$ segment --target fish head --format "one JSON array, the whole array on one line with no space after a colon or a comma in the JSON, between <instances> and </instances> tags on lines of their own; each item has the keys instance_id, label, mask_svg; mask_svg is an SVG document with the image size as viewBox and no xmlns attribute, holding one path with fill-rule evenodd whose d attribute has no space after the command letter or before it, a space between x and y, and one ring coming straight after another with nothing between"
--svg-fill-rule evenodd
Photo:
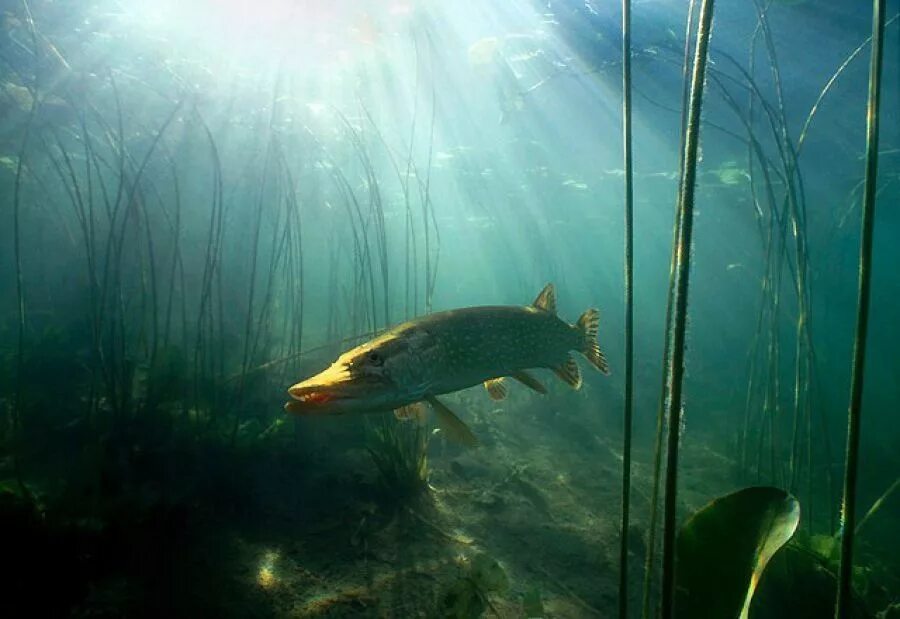
<instances>
[{"instance_id":1,"label":"fish head","mask_svg":"<svg viewBox=\"0 0 900 619\"><path fill-rule=\"evenodd\" d=\"M288 412L300 415L329 415L360 412L391 410L421 399L424 392L423 377L423 337L414 333L390 333L353 349L343 354L326 370L292 386L287 391L293 399L284 406Z\"/></svg>"}]
</instances>

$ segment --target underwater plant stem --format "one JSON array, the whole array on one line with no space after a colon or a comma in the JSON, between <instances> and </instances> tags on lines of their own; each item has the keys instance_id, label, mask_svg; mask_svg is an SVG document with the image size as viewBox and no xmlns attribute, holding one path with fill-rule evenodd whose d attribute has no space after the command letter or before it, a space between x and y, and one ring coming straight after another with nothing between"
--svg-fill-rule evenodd
<instances>
[{"instance_id":1,"label":"underwater plant stem","mask_svg":"<svg viewBox=\"0 0 900 619\"><path fill-rule=\"evenodd\" d=\"M864 524L869 521L874 514L879 510L890 495L900 487L900 476L894 482L872 505L864 517L857 525L855 531L855 535L859 535L859 533Z\"/></svg>"},{"instance_id":2,"label":"underwater plant stem","mask_svg":"<svg viewBox=\"0 0 900 619\"><path fill-rule=\"evenodd\" d=\"M22 178L25 171L24 163L34 121L39 103L38 72L36 68L29 112L17 158L13 198L13 240L17 318L16 323L16 384L11 418L13 434L17 439L21 429L21 413L25 382L23 378L25 345L26 313L22 272L21 229L21 192ZM27 1L23 0L23 6L29 27L36 59L39 52L35 25ZM14 467L20 488L24 488L19 470L18 449L16 444L12 451Z\"/></svg>"},{"instance_id":3,"label":"underwater plant stem","mask_svg":"<svg viewBox=\"0 0 900 619\"><path fill-rule=\"evenodd\" d=\"M656 548L656 540L660 484L663 450L663 441L665 422L665 404L666 378L669 373L671 342L671 331L667 328L664 335L661 394L657 414L653 469L653 482L650 505L642 597L642 619L649 619L651 600L651 585L653 577ZM690 94L688 75L690 65L692 33L696 6L696 0L690 0L685 29L682 69L682 93L680 126L682 135L685 135ZM674 279L670 277L667 295L667 302L665 320L666 325L670 325L673 307ZM676 218L673 240L678 238L680 221ZM683 166L684 149L682 143L679 154L679 168ZM674 271L674 253L673 261L670 265L670 272ZM679 184L679 196L681 191Z\"/></svg>"},{"instance_id":4,"label":"underwater plant stem","mask_svg":"<svg viewBox=\"0 0 900 619\"><path fill-rule=\"evenodd\" d=\"M430 198L431 175L437 103L436 86L432 78L431 89L431 114L429 136L429 145L425 185L421 189L422 215L425 234L425 313L429 315L432 311L434 286L436 278L436 264L432 264L431 253L431 240L429 232L429 215L437 233L435 220ZM433 65L433 50L430 46L431 60ZM434 262L437 260L437 249Z\"/></svg>"},{"instance_id":5,"label":"underwater plant stem","mask_svg":"<svg viewBox=\"0 0 900 619\"><path fill-rule=\"evenodd\" d=\"M823 101L839 77L854 60L872 40L871 36L866 38L863 42L848 55L821 90L819 95L807 115L797 141L796 156L798 157L803 146L811 124L819 109ZM885 27L889 26L900 18L900 13L898 13L885 22Z\"/></svg>"},{"instance_id":6,"label":"underwater plant stem","mask_svg":"<svg viewBox=\"0 0 900 619\"><path fill-rule=\"evenodd\" d=\"M623 428L623 463L619 575L619 619L628 619L628 561L631 472L633 393L633 185L631 67L631 0L622 0L622 19L623 97L623 166L625 175L624 216L624 246L625 362Z\"/></svg>"},{"instance_id":7,"label":"underwater plant stem","mask_svg":"<svg viewBox=\"0 0 900 619\"><path fill-rule=\"evenodd\" d=\"M663 572L661 617L668 619L674 615L675 577L675 546L679 441L681 433L681 415L688 291L690 269L694 198L699 146L699 133L709 44L715 0L703 0L701 4L691 82L691 93L684 142L680 192L677 208L678 236L673 246L673 270L669 277L675 279L672 319L668 327L671 332L671 358L666 379L665 397L668 425L668 443L663 530Z\"/></svg>"},{"instance_id":8,"label":"underwater plant stem","mask_svg":"<svg viewBox=\"0 0 900 619\"><path fill-rule=\"evenodd\" d=\"M169 156L170 170L172 177L174 200L174 221L172 225L172 248L171 265L169 273L169 284L166 305L162 341L163 348L169 348L171 322L177 277L177 269L181 259L180 241L181 237L181 202L180 185L177 166L174 160ZM180 292L184 297L184 289Z\"/></svg>"},{"instance_id":9,"label":"underwater plant stem","mask_svg":"<svg viewBox=\"0 0 900 619\"><path fill-rule=\"evenodd\" d=\"M16 384L12 414L12 426L14 431L21 431L21 412L25 380L23 380L26 320L25 301L22 272L21 225L21 189L26 151L37 106L37 92L33 95L31 108L19 151L17 160L13 194L13 237L16 301L17 314L16 359Z\"/></svg>"},{"instance_id":10,"label":"underwater plant stem","mask_svg":"<svg viewBox=\"0 0 900 619\"><path fill-rule=\"evenodd\" d=\"M838 590L835 608L835 619L842 619L849 616L852 599L851 589L852 583L853 549L855 533L855 515L860 436L860 428L870 297L872 252L877 174L878 150L879 115L885 22L885 0L873 0L873 32L868 96L865 180L862 208L862 225L860 246L858 304L851 374L843 503L842 508L842 532Z\"/></svg>"}]
</instances>

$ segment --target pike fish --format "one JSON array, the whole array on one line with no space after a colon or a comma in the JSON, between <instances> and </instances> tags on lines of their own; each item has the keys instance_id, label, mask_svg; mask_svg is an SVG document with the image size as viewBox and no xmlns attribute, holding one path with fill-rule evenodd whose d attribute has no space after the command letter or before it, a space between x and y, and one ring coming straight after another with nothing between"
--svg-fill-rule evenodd
<instances>
[{"instance_id":1,"label":"pike fish","mask_svg":"<svg viewBox=\"0 0 900 619\"><path fill-rule=\"evenodd\" d=\"M599 311L587 309L573 326L557 317L555 289L549 283L529 306L480 306L444 311L417 318L390 329L374 339L344 353L326 370L290 387L288 392L292 399L285 406L286 411L299 415L329 415L396 410L398 417L410 418L418 403L427 402L436 414L438 424L449 439L471 446L478 444L474 434L437 396L483 383L492 399L501 400L508 394L504 378L509 377L542 394L547 390L528 370L535 368L549 368L574 389L582 386L581 371L569 351L578 351L600 372L609 374L608 364L598 344Z\"/></svg>"}]
</instances>

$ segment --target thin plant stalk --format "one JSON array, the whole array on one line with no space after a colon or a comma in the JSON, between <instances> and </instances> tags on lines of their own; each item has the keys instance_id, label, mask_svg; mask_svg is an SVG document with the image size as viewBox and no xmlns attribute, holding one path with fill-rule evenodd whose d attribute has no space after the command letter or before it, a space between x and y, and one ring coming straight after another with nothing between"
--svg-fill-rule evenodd
<instances>
[{"instance_id":1,"label":"thin plant stalk","mask_svg":"<svg viewBox=\"0 0 900 619\"><path fill-rule=\"evenodd\" d=\"M624 215L624 246L625 362L623 428L623 462L619 578L619 619L628 619L628 559L630 508L632 433L633 392L633 187L631 61L631 0L622 0L622 16L623 102L623 164L625 176Z\"/></svg>"},{"instance_id":2,"label":"thin plant stalk","mask_svg":"<svg viewBox=\"0 0 900 619\"><path fill-rule=\"evenodd\" d=\"M653 468L653 483L650 506L642 598L642 619L649 619L651 600L651 584L653 577L656 546L656 525L658 517L659 494L663 451L663 441L665 422L665 400L661 397L658 409ZM690 0L686 22L682 70L681 133L685 134L687 122L687 115L690 92L687 79L690 60L692 35L696 1ZM671 333L667 328L664 337L662 379L661 393L665 394L665 381L669 371L671 343ZM670 324L673 309L672 304L675 280L670 278L668 291L665 324ZM673 241L678 237L680 222L676 219ZM679 167L683 166L684 149L680 148ZM670 265L670 271L674 272L674 254L673 261Z\"/></svg>"},{"instance_id":3,"label":"thin plant stalk","mask_svg":"<svg viewBox=\"0 0 900 619\"><path fill-rule=\"evenodd\" d=\"M862 229L860 247L858 305L851 374L842 519L841 553L835 614L836 619L842 619L849 616L852 602L852 575L855 532L855 516L862 402L870 298L872 253L877 175L879 118L885 22L885 0L873 0L873 29L867 112L866 169L862 208Z\"/></svg>"},{"instance_id":4,"label":"thin plant stalk","mask_svg":"<svg viewBox=\"0 0 900 619\"><path fill-rule=\"evenodd\" d=\"M673 247L673 270L669 277L675 279L672 320L667 326L671 333L671 359L669 363L665 394L668 425L668 442L663 529L662 594L661 617L668 619L674 615L675 583L675 541L679 445L681 436L681 416L688 292L691 256L695 186L699 147L699 134L708 52L714 8L714 0L704 0L701 4L691 83L691 92L686 129L683 139L684 146L677 217L678 236Z\"/></svg>"},{"instance_id":5,"label":"thin plant stalk","mask_svg":"<svg viewBox=\"0 0 900 619\"><path fill-rule=\"evenodd\" d=\"M882 507L884 503L900 486L900 476L893 483L872 505L862 520L856 526L855 534L859 535L861 529L874 515Z\"/></svg>"}]
</instances>

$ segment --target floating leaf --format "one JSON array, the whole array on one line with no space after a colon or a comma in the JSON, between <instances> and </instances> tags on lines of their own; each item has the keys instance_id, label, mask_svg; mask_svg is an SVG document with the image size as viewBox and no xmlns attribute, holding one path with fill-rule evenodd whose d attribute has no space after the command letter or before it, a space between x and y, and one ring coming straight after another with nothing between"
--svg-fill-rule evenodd
<instances>
[{"instance_id":1,"label":"floating leaf","mask_svg":"<svg viewBox=\"0 0 900 619\"><path fill-rule=\"evenodd\" d=\"M746 619L754 592L768 561L792 536L799 523L800 509L798 500L782 490L771 487L750 487L716 499L692 516L679 531L676 555L676 616L680 618L709 617L738 617Z\"/></svg>"}]
</instances>

